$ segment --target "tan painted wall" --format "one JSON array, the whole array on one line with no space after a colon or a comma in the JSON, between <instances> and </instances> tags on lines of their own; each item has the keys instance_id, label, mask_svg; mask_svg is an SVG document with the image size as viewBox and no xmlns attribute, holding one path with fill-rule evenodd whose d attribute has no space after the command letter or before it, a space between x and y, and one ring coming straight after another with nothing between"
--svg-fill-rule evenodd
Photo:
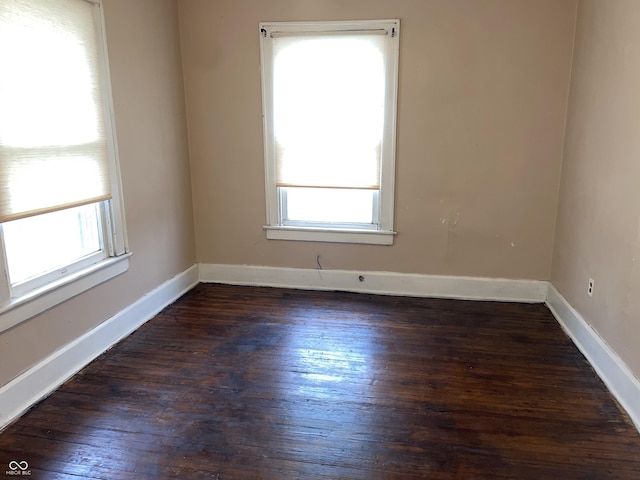
<instances>
[{"instance_id":1,"label":"tan painted wall","mask_svg":"<svg viewBox=\"0 0 640 480\"><path fill-rule=\"evenodd\" d=\"M200 262L313 267L318 253L325 267L443 274L548 279L553 283L640 377L640 221L640 133L640 31L640 4L634 0L581 0L579 13L553 264L551 258L576 5L576 0L302 0L179 0L188 112L185 116L176 0L104 0L130 245L134 253L130 271L0 335L0 386L193 264L196 258L191 188L195 205L197 257ZM399 234L394 247L357 246L267 241L264 236L264 193L257 23L262 20L397 18L403 20L399 108L396 225ZM588 277L597 280L593 299L585 295ZM188 160L186 119L192 152L191 179Z\"/></svg>"},{"instance_id":2,"label":"tan painted wall","mask_svg":"<svg viewBox=\"0 0 640 480\"><path fill-rule=\"evenodd\" d=\"M0 334L0 386L6 383L39 361L132 303L151 290L195 263L190 181L178 33L176 0L104 0L113 89L130 247L134 253L128 272L28 321Z\"/></svg>"},{"instance_id":3,"label":"tan painted wall","mask_svg":"<svg viewBox=\"0 0 640 480\"><path fill-rule=\"evenodd\" d=\"M552 277L552 282L567 299L615 350L634 372L640 378L640 235L640 2L633 0L580 0L571 91ZM586 292L589 276L596 280L593 298L588 297Z\"/></svg>"},{"instance_id":4,"label":"tan painted wall","mask_svg":"<svg viewBox=\"0 0 640 480\"><path fill-rule=\"evenodd\" d=\"M576 0L235 0L231 1L179 0L191 158L197 253L199 262L315 268L318 253L325 268L537 279L549 279L575 19ZM402 26L397 158L396 219L397 240L394 247L267 241L262 228L265 218L258 21L270 21L368 18L401 18Z\"/></svg>"}]
</instances>

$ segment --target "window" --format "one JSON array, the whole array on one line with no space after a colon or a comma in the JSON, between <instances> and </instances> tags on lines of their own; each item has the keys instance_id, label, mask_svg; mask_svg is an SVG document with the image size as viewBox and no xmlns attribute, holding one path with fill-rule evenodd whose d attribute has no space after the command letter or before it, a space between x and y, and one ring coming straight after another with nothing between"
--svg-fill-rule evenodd
<instances>
[{"instance_id":1,"label":"window","mask_svg":"<svg viewBox=\"0 0 640 480\"><path fill-rule=\"evenodd\" d=\"M24 319L125 270L127 251L120 192L101 2L97 0L3 0L0 4L0 129L0 263L3 274L0 280L0 331ZM93 275L96 271L105 269L114 275ZM82 282L70 288L60 288L70 282Z\"/></svg>"},{"instance_id":2,"label":"window","mask_svg":"<svg viewBox=\"0 0 640 480\"><path fill-rule=\"evenodd\" d=\"M393 244L393 219L396 109L399 36L399 20L283 23L260 23L265 153L265 171L267 210L266 237L272 239L384 244Z\"/></svg>"}]
</instances>

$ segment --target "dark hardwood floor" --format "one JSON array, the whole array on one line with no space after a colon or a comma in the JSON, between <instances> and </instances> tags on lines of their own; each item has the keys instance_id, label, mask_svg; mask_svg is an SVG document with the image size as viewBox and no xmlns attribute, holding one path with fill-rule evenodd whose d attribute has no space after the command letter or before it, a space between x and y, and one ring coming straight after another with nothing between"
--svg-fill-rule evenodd
<instances>
[{"instance_id":1,"label":"dark hardwood floor","mask_svg":"<svg viewBox=\"0 0 640 480\"><path fill-rule=\"evenodd\" d=\"M207 285L200 285L74 377L0 434L0 478L11 462L27 461L34 479L160 479L164 478L263 479L640 479L640 435L544 306L534 305L390 297L344 293Z\"/></svg>"}]
</instances>

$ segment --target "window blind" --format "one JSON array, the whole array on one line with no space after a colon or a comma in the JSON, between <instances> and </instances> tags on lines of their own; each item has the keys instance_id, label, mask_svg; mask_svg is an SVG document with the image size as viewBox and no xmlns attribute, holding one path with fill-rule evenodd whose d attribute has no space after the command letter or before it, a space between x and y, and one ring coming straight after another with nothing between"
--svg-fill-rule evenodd
<instances>
[{"instance_id":1,"label":"window blind","mask_svg":"<svg viewBox=\"0 0 640 480\"><path fill-rule=\"evenodd\" d=\"M95 14L96 5L84 0L1 0L0 6L0 150L0 222L7 221L108 199L111 195L108 152L105 128L97 37L99 16Z\"/></svg>"},{"instance_id":2,"label":"window blind","mask_svg":"<svg viewBox=\"0 0 640 480\"><path fill-rule=\"evenodd\" d=\"M380 189L380 168L385 106L385 30L308 33L297 35L273 34L273 99L276 171L276 186L281 187L301 187Z\"/></svg>"}]
</instances>

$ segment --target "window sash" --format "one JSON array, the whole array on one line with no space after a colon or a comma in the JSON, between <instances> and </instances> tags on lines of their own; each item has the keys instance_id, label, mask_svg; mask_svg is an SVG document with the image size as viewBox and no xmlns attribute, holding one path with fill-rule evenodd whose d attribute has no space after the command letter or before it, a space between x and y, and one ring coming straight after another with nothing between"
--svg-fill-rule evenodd
<instances>
[{"instance_id":1,"label":"window sash","mask_svg":"<svg viewBox=\"0 0 640 480\"><path fill-rule=\"evenodd\" d=\"M37 289L45 286L65 277L73 275L91 266L99 263L107 258L106 251L102 250L93 254L83 257L68 265L62 268L58 268L34 278L16 284L11 286L11 292L10 296L13 298L19 297Z\"/></svg>"},{"instance_id":2,"label":"window sash","mask_svg":"<svg viewBox=\"0 0 640 480\"><path fill-rule=\"evenodd\" d=\"M97 220L97 235L99 244L98 249L83 256L79 256L67 263L63 263L53 267L48 271L41 271L34 274L36 275L20 280L13 281L9 276L10 298L19 297L31 291L42 287L63 278L70 276L107 258L112 236L110 234L109 228L105 220L109 209L109 202L100 202L95 205ZM4 250L6 256L6 232L4 226L0 224L0 234L3 238ZM44 242L49 236L46 231L41 236ZM55 236L57 232L52 232L50 236ZM11 269L7 268L8 275Z\"/></svg>"},{"instance_id":3,"label":"window sash","mask_svg":"<svg viewBox=\"0 0 640 480\"><path fill-rule=\"evenodd\" d=\"M285 187L279 187L278 192L280 212L281 226L287 226L311 228L315 227L322 228L334 228L375 230L379 229L380 219L380 191L376 190L372 192L371 213L371 222L357 222L359 221L345 222L336 221L334 222L303 220L293 220L289 218L289 202L288 189Z\"/></svg>"}]
</instances>

